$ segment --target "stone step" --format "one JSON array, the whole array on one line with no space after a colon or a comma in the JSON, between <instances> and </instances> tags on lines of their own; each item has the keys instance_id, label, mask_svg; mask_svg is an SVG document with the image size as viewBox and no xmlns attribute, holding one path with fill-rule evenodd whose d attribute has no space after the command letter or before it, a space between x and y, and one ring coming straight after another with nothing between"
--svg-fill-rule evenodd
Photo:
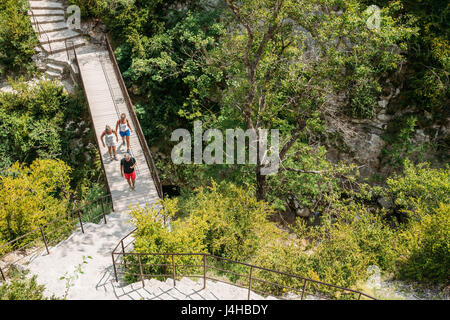
<instances>
[{"instance_id":1,"label":"stone step","mask_svg":"<svg viewBox=\"0 0 450 320\"><path fill-rule=\"evenodd\" d=\"M69 65L68 58L67 59L67 54L64 50L64 52L60 52L49 55L48 55L46 60L51 63L54 64L65 67ZM73 54L72 55L73 57Z\"/></svg>"},{"instance_id":2,"label":"stone step","mask_svg":"<svg viewBox=\"0 0 450 320\"><path fill-rule=\"evenodd\" d=\"M43 44L41 46L46 53L50 53L53 54L63 52L67 51L66 50L66 45L64 41L60 41L56 42ZM69 49L73 47L77 48L85 45L85 41L83 37L79 36L80 37L73 38L73 44L71 43L67 43Z\"/></svg>"},{"instance_id":3,"label":"stone step","mask_svg":"<svg viewBox=\"0 0 450 320\"><path fill-rule=\"evenodd\" d=\"M204 289L203 288L203 281L201 284L198 282L194 282L191 280L187 278L183 278L179 281L177 281L176 288L182 292L191 299L196 300L217 300L217 297L208 288Z\"/></svg>"},{"instance_id":4,"label":"stone step","mask_svg":"<svg viewBox=\"0 0 450 320\"><path fill-rule=\"evenodd\" d=\"M182 284L191 286L193 287L201 285L198 283L200 282L196 282L186 277L183 277L179 282Z\"/></svg>"},{"instance_id":5,"label":"stone step","mask_svg":"<svg viewBox=\"0 0 450 320\"><path fill-rule=\"evenodd\" d=\"M207 281L207 286L208 290L212 292L216 295L218 299L223 300L246 300L248 297L248 290L221 282Z\"/></svg>"},{"instance_id":6,"label":"stone step","mask_svg":"<svg viewBox=\"0 0 450 320\"><path fill-rule=\"evenodd\" d=\"M46 65L46 69L53 72L63 74L64 72L64 67L56 64L48 63Z\"/></svg>"},{"instance_id":7,"label":"stone step","mask_svg":"<svg viewBox=\"0 0 450 320\"><path fill-rule=\"evenodd\" d=\"M45 75L47 78L54 79L62 79L62 75L59 73L47 70L45 73Z\"/></svg>"},{"instance_id":8,"label":"stone step","mask_svg":"<svg viewBox=\"0 0 450 320\"><path fill-rule=\"evenodd\" d=\"M40 25L41 27L46 24L50 24L62 22L65 22L65 20L64 16L35 16L35 19L31 18L31 21L32 25L36 25L36 23Z\"/></svg>"},{"instance_id":9,"label":"stone step","mask_svg":"<svg viewBox=\"0 0 450 320\"><path fill-rule=\"evenodd\" d=\"M64 9L63 5L61 3L52 1L29 1L29 5L31 9Z\"/></svg>"},{"instance_id":10,"label":"stone step","mask_svg":"<svg viewBox=\"0 0 450 320\"><path fill-rule=\"evenodd\" d=\"M40 16L47 16L45 17L53 16L57 16L64 17L64 10L56 9L31 9L28 11L28 15L37 17Z\"/></svg>"},{"instance_id":11,"label":"stone step","mask_svg":"<svg viewBox=\"0 0 450 320\"><path fill-rule=\"evenodd\" d=\"M81 35L79 33L69 29L68 29L60 31L49 33L41 34L38 38L41 44L51 43L61 41L72 39Z\"/></svg>"},{"instance_id":12,"label":"stone step","mask_svg":"<svg viewBox=\"0 0 450 320\"><path fill-rule=\"evenodd\" d=\"M68 29L66 22L62 21L60 22L51 22L43 24L38 24L40 25L33 24L32 26L36 33L37 32L46 32L47 34L50 33L59 31L63 30Z\"/></svg>"}]
</instances>

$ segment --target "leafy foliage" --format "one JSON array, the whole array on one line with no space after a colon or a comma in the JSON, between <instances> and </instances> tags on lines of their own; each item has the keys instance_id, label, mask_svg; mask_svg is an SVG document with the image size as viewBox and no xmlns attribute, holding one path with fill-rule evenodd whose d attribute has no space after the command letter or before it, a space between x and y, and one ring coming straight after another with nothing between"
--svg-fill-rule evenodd
<instances>
[{"instance_id":1,"label":"leafy foliage","mask_svg":"<svg viewBox=\"0 0 450 320\"><path fill-rule=\"evenodd\" d=\"M420 205L414 214L415 218L410 224L410 227L401 235L407 244L404 249L405 253L401 261L398 274L400 278L407 279L414 279L420 282L427 283L433 282L442 283L448 283L448 274L450 266L450 206L448 202L442 203L433 212L429 213Z\"/></svg>"},{"instance_id":2,"label":"leafy foliage","mask_svg":"<svg viewBox=\"0 0 450 320\"><path fill-rule=\"evenodd\" d=\"M32 28L30 20L27 14L27 1L23 0L1 0L0 3L0 32L0 76L3 76L7 73L21 71L30 71L33 69L31 58L35 53L34 48L38 43L34 30Z\"/></svg>"},{"instance_id":3,"label":"leafy foliage","mask_svg":"<svg viewBox=\"0 0 450 320\"><path fill-rule=\"evenodd\" d=\"M2 160L1 166L4 168L16 161L24 162L28 160L32 161L39 157L44 158L55 157L61 154L62 150L60 135L64 118L64 110L69 103L69 99L67 95L63 93L63 88L50 81L41 81L37 86L28 86L26 82L17 81L12 83L14 92L6 92L0 94L0 114L2 126L1 138L5 143L1 146Z\"/></svg>"},{"instance_id":4,"label":"leafy foliage","mask_svg":"<svg viewBox=\"0 0 450 320\"><path fill-rule=\"evenodd\" d=\"M400 210L413 210L417 205L419 201L421 205L429 214L433 209L438 208L440 202L446 203L450 203L450 172L449 167L434 169L430 168L429 163L424 163L417 165L412 164L409 160L405 160L403 174L394 175L386 180L388 188L386 191L392 198Z\"/></svg>"},{"instance_id":5,"label":"leafy foliage","mask_svg":"<svg viewBox=\"0 0 450 320\"><path fill-rule=\"evenodd\" d=\"M211 254L240 261L246 261L252 257L256 250L266 242L281 235L275 227L268 219L273 213L273 209L265 203L257 200L244 189L228 183L217 184L213 181L210 187L198 189L195 196L184 203L182 210L189 212L189 217L201 219L207 226L203 231L205 234L205 243L208 250Z\"/></svg>"},{"instance_id":6,"label":"leafy foliage","mask_svg":"<svg viewBox=\"0 0 450 320\"><path fill-rule=\"evenodd\" d=\"M17 163L7 170L5 175L0 178L0 241L4 243L21 236L56 218L66 214L68 210L70 191L70 177L71 169L63 162L59 160L36 160L29 167L21 164ZM20 240L16 245L29 242L35 238L40 237L40 233L34 233Z\"/></svg>"},{"instance_id":7,"label":"leafy foliage","mask_svg":"<svg viewBox=\"0 0 450 320\"><path fill-rule=\"evenodd\" d=\"M272 210L267 204L256 200L244 190L231 184L217 184L213 182L211 187L197 189L195 197L188 199L186 203L178 204L178 199L166 199L162 202L163 208L160 213L156 208L134 209L131 213L133 222L138 228L136 235L135 251L143 253L199 253L206 252L217 256L240 261L246 261L251 258L258 248L281 236L281 232L266 219ZM143 263L159 264L164 263L171 267L171 256L142 256ZM196 261L199 257L179 256L176 263L182 265L199 265L201 261ZM169 233L168 227L161 224L161 216L177 218L171 221L171 230ZM154 272L156 267L145 273ZM129 257L136 262L136 257ZM155 270L163 271L165 269L159 268ZM179 272L187 271L180 268Z\"/></svg>"},{"instance_id":8,"label":"leafy foliage","mask_svg":"<svg viewBox=\"0 0 450 320\"><path fill-rule=\"evenodd\" d=\"M36 280L37 276L34 276L30 278L27 278L25 273L16 271L13 278L8 282L0 284L0 300L48 300L44 295L45 286L39 285ZM51 300L56 299L52 295Z\"/></svg>"},{"instance_id":9,"label":"leafy foliage","mask_svg":"<svg viewBox=\"0 0 450 320\"><path fill-rule=\"evenodd\" d=\"M0 92L0 138L3 142L0 146L0 169L5 170L15 162L30 164L36 159L60 159L77 170L73 170L72 185L82 199L94 180L100 181L101 166L98 153L93 144L94 138L88 120L85 102L80 93L71 96L66 93L62 85L52 81L43 80L31 83L20 80L11 80L13 92Z\"/></svg>"}]
</instances>

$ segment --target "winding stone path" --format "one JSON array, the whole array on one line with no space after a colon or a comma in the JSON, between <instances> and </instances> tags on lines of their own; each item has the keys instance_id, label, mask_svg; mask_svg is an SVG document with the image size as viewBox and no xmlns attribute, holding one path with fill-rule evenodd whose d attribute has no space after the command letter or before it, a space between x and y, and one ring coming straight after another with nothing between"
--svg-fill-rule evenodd
<instances>
[{"instance_id":1,"label":"winding stone path","mask_svg":"<svg viewBox=\"0 0 450 320\"><path fill-rule=\"evenodd\" d=\"M79 276L72 280L68 292L67 299L72 300L209 300L247 300L249 290L218 282L207 280L206 289L203 289L203 280L194 281L184 277L173 286L173 279L168 279L164 282L153 279L145 280L145 287L139 282L128 285L121 281L115 283L111 253L113 249L122 237L134 228L129 222L129 216L125 213L113 213L107 216L107 223L94 224L90 223L84 225L85 234L79 230L72 234L67 240L63 241L54 247L50 247L50 254L45 253L34 258L27 267L30 271L30 275L37 275L37 282L46 286L46 296L54 295L61 298L65 296L67 290L66 285L66 280L59 279L64 276L71 277L77 274ZM76 266L83 262L83 257L92 256L92 259L86 259L87 263L82 265L83 275L75 271ZM251 292L251 299L264 299L261 295ZM271 296L266 299L276 299Z\"/></svg>"}]
</instances>

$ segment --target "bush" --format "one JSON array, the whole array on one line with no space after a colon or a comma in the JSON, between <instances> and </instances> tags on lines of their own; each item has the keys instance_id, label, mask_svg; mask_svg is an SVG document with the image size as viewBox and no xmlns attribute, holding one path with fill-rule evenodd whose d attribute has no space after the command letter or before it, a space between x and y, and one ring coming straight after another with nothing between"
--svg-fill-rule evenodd
<instances>
[{"instance_id":1,"label":"bush","mask_svg":"<svg viewBox=\"0 0 450 320\"><path fill-rule=\"evenodd\" d=\"M398 273L398 277L404 279L414 280L425 283L439 283L448 285L449 280L450 260L450 203L442 203L431 214L426 213L424 209L419 207L413 215L417 218L410 222L409 228L400 235L406 243L403 249L403 253Z\"/></svg>"},{"instance_id":2,"label":"bush","mask_svg":"<svg viewBox=\"0 0 450 320\"><path fill-rule=\"evenodd\" d=\"M426 162L416 165L405 159L403 172L387 179L388 193L392 198L397 206L402 210L412 210L419 199L425 210L430 211L438 207L440 202L450 203L450 171L448 165L442 169L432 169Z\"/></svg>"},{"instance_id":3,"label":"bush","mask_svg":"<svg viewBox=\"0 0 450 320\"><path fill-rule=\"evenodd\" d=\"M36 276L33 276L30 280L23 277L17 277L13 279L10 283L6 283L0 286L0 300L45 300L43 293L45 289L43 285L38 285L36 281Z\"/></svg>"},{"instance_id":4,"label":"bush","mask_svg":"<svg viewBox=\"0 0 450 320\"><path fill-rule=\"evenodd\" d=\"M266 203L257 201L243 189L230 184L217 185L214 181L211 187L198 189L195 195L180 206L177 199L165 199L162 203L164 208L160 213L154 208L137 208L131 211L132 223L139 227L136 236L135 251L145 253L208 253L218 256L240 261L248 261L257 250L275 238L279 238L281 233L266 218L273 211ZM171 256L143 256L142 259L147 263L164 263L171 266ZM176 257L178 264L200 264L199 258L184 256ZM162 225L161 216L175 218L180 212L180 208L186 212L186 216L172 219L170 232L168 227ZM164 268L159 267L147 271L165 272ZM224 264L225 269L235 268L235 265Z\"/></svg>"},{"instance_id":5,"label":"bush","mask_svg":"<svg viewBox=\"0 0 450 320\"><path fill-rule=\"evenodd\" d=\"M146 207L142 208L138 207L132 209L130 213L132 218L131 222L138 227L135 237L134 252L141 253L200 253L205 252L204 237L202 226L202 222L195 219L190 219L187 221L172 221L170 227L163 224L162 215L169 217L173 217L177 210L177 200L166 199L159 204L154 205L152 208ZM158 255L143 255L140 260L144 265L143 270L144 274L154 275L155 274L168 274L167 268L171 269L172 261L170 256ZM125 279L132 282L137 280L136 274L139 274L138 259L136 255L126 256L126 262L134 264L128 270ZM200 265L199 257L188 256L180 256L176 258L176 264L185 265ZM176 269L181 275L185 270L182 266ZM164 206L164 210L160 212L158 209L160 205Z\"/></svg>"},{"instance_id":6,"label":"bush","mask_svg":"<svg viewBox=\"0 0 450 320\"><path fill-rule=\"evenodd\" d=\"M30 19L27 14L27 1L23 0L0 0L0 29L0 75L13 71L26 71L32 69L33 64L31 58L35 54L34 47L38 45L37 36L32 28Z\"/></svg>"},{"instance_id":7,"label":"bush","mask_svg":"<svg viewBox=\"0 0 450 320\"><path fill-rule=\"evenodd\" d=\"M255 256L254 261L256 265L348 288L357 288L358 283L367 277L366 271L369 266L374 264L385 270L393 271L396 256L394 231L383 223L381 216L372 214L365 207L352 203L336 207L335 217L329 221L324 217L321 225L307 226L303 219L298 219L298 225L295 229L297 236L288 243L280 243L274 247L263 247ZM304 281L302 281L271 273L261 272L264 279L301 290ZM349 298L349 296L342 295L342 291L316 284L318 285L308 285L307 293L335 297ZM271 292L282 293L281 288L268 286Z\"/></svg>"},{"instance_id":8,"label":"bush","mask_svg":"<svg viewBox=\"0 0 450 320\"><path fill-rule=\"evenodd\" d=\"M0 177L0 243L6 243L31 231L67 213L68 209L70 189L70 175L71 169L63 162L59 160L36 160L28 167L17 163L7 170L5 176ZM37 232L16 242L13 246L17 246L27 243L41 235Z\"/></svg>"},{"instance_id":9,"label":"bush","mask_svg":"<svg viewBox=\"0 0 450 320\"><path fill-rule=\"evenodd\" d=\"M244 188L238 187L230 183L224 183L218 184L213 181L211 187L197 189L195 196L185 203L183 209L187 211L190 217L204 221L206 227L205 231L205 243L208 249L208 252L214 255L240 261L248 261L258 249L271 240L279 237L281 233L273 224L268 221L268 217L273 214L273 208L265 202L258 201L248 192Z\"/></svg>"},{"instance_id":10,"label":"bush","mask_svg":"<svg viewBox=\"0 0 450 320\"><path fill-rule=\"evenodd\" d=\"M13 81L11 84L15 92L0 93L0 124L1 122L0 138L3 142L0 148L0 167L4 168L9 166L16 161L23 162L27 161L30 163L38 157L45 158L60 156L62 152L62 140L60 136L63 130L64 116L64 112L68 107L70 98L64 93L62 86L50 81L41 81L33 85L29 85L22 81Z\"/></svg>"},{"instance_id":11,"label":"bush","mask_svg":"<svg viewBox=\"0 0 450 320\"><path fill-rule=\"evenodd\" d=\"M23 272L21 271L13 270L9 273L12 273L12 279L6 283L0 284L0 300L48 300L44 295L45 288L43 285L39 285L36 280L37 276L35 274L33 277L29 278L26 277L28 271ZM56 298L53 294L49 299L55 300Z\"/></svg>"}]
</instances>

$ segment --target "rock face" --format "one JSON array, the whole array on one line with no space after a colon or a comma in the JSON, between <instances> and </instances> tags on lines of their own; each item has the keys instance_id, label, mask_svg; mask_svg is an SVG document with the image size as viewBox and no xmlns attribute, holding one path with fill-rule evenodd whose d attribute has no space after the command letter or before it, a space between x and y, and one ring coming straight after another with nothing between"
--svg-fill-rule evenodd
<instances>
[{"instance_id":1,"label":"rock face","mask_svg":"<svg viewBox=\"0 0 450 320\"><path fill-rule=\"evenodd\" d=\"M91 43L97 44L101 44L104 42L106 31L106 26L97 19L89 19L91 20L83 21L81 23L81 33L91 38Z\"/></svg>"},{"instance_id":2,"label":"rock face","mask_svg":"<svg viewBox=\"0 0 450 320\"><path fill-rule=\"evenodd\" d=\"M348 160L356 163L362 166L360 169L360 173L363 178L371 175L379 171L381 150L386 146L386 142L381 137L386 131L388 124L392 119L387 110L390 100L394 98L400 93L400 88L395 89L391 89L391 93L386 97L381 97L377 104L374 116L370 119L355 119L351 118L343 119L327 119L330 134L339 136L340 142L328 147L327 157L329 161L336 162L342 160ZM345 97L339 97L336 102L339 104L346 104Z\"/></svg>"}]
</instances>

